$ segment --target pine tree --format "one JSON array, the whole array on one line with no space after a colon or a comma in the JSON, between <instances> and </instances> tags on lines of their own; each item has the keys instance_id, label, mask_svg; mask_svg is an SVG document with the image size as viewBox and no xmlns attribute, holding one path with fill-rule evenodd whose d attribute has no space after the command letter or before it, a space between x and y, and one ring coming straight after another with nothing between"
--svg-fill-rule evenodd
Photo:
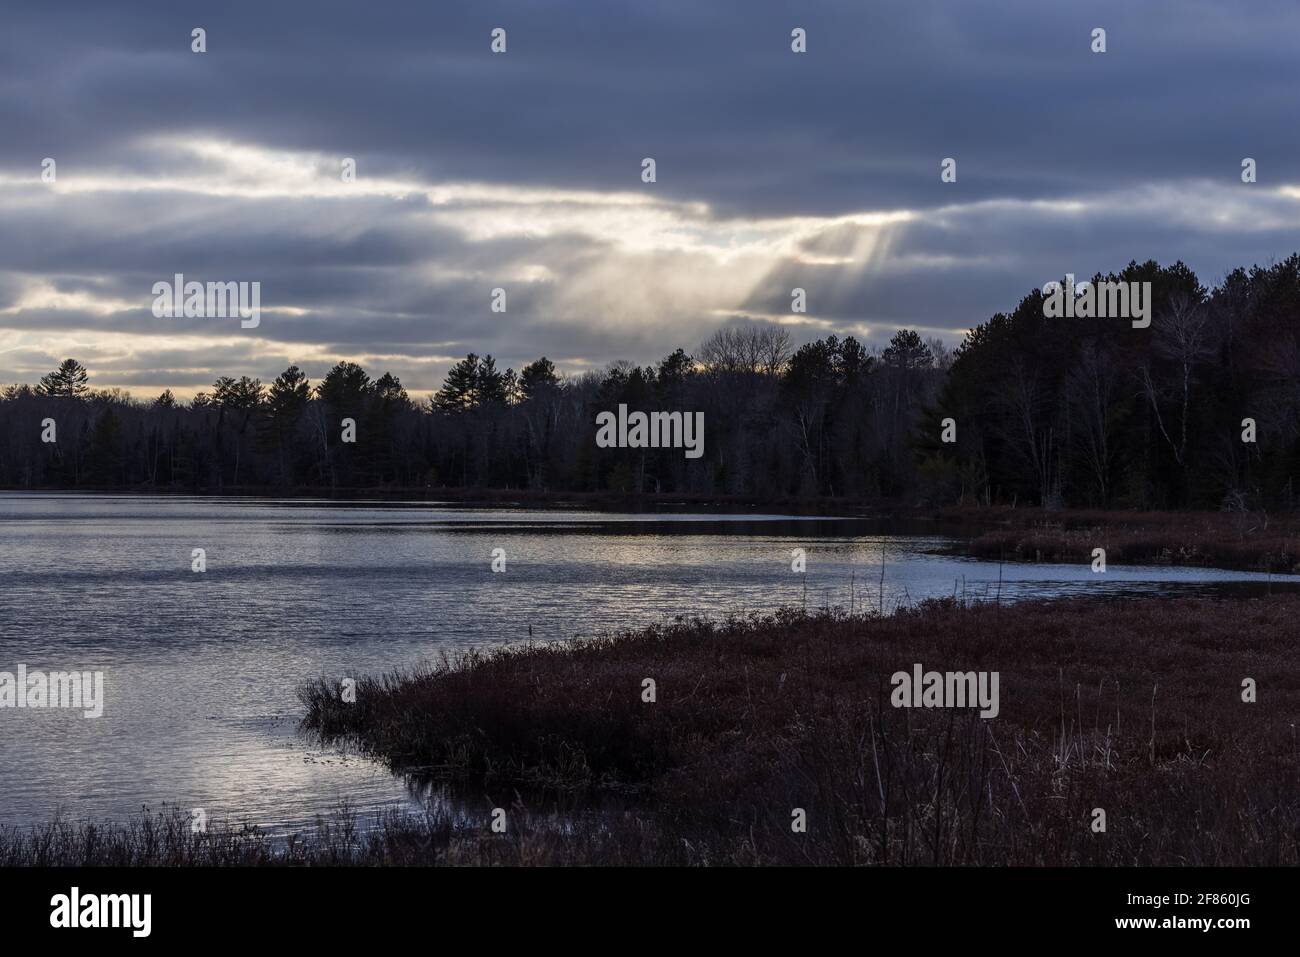
<instances>
[{"instance_id":1,"label":"pine tree","mask_svg":"<svg viewBox=\"0 0 1300 957\"><path fill-rule=\"evenodd\" d=\"M123 454L121 426L112 406L108 405L95 423L88 442L86 474L93 484L105 486L117 485L123 483Z\"/></svg>"},{"instance_id":2,"label":"pine tree","mask_svg":"<svg viewBox=\"0 0 1300 957\"><path fill-rule=\"evenodd\" d=\"M68 358L63 361L58 369L41 378L38 389L44 395L52 397L80 397L88 391L88 374L86 369L74 359Z\"/></svg>"},{"instance_id":3,"label":"pine tree","mask_svg":"<svg viewBox=\"0 0 1300 957\"><path fill-rule=\"evenodd\" d=\"M527 400L558 386L559 378L554 365L549 359L544 356L523 367L519 376L519 388L523 399Z\"/></svg>"},{"instance_id":4,"label":"pine tree","mask_svg":"<svg viewBox=\"0 0 1300 957\"><path fill-rule=\"evenodd\" d=\"M514 378L513 371L508 369L505 373L498 372L492 355L487 355L479 362L476 387L477 406L506 403L510 397L510 388Z\"/></svg>"},{"instance_id":5,"label":"pine tree","mask_svg":"<svg viewBox=\"0 0 1300 957\"><path fill-rule=\"evenodd\" d=\"M263 448L275 449L279 479L284 484L292 484L294 477L294 457L290 454L293 440L311 396L310 384L306 375L295 365L288 368L276 377L269 389L266 401L266 428L259 437Z\"/></svg>"},{"instance_id":6,"label":"pine tree","mask_svg":"<svg viewBox=\"0 0 1300 957\"><path fill-rule=\"evenodd\" d=\"M355 417L360 412L364 399L373 392L373 384L368 375L361 366L352 362L341 362L332 367L317 388L317 394L326 404L334 415L350 415Z\"/></svg>"},{"instance_id":7,"label":"pine tree","mask_svg":"<svg viewBox=\"0 0 1300 957\"><path fill-rule=\"evenodd\" d=\"M475 354L470 353L466 358L455 363L446 375L443 385L434 396L432 400L433 407L439 411L450 414L467 411L478 406L479 360Z\"/></svg>"}]
</instances>

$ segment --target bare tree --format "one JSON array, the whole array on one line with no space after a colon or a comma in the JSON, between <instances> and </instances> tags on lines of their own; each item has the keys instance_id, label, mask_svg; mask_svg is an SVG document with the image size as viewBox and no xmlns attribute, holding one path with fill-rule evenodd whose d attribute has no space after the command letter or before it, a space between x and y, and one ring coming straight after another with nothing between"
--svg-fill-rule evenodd
<instances>
[{"instance_id":1,"label":"bare tree","mask_svg":"<svg viewBox=\"0 0 1300 957\"><path fill-rule=\"evenodd\" d=\"M791 355L790 335L782 326L769 324L754 324L747 326L728 326L718 330L702 343L697 352L698 358L709 371L722 372L778 375Z\"/></svg>"},{"instance_id":2,"label":"bare tree","mask_svg":"<svg viewBox=\"0 0 1300 957\"><path fill-rule=\"evenodd\" d=\"M1082 426L1082 458L1097 487L1103 505L1110 495L1109 478L1114 456L1112 436L1114 412L1118 389L1118 364L1110 353L1102 350L1095 341L1087 341L1081 345L1077 361L1067 374L1065 384L1066 400L1074 416Z\"/></svg>"},{"instance_id":3,"label":"bare tree","mask_svg":"<svg viewBox=\"0 0 1300 957\"><path fill-rule=\"evenodd\" d=\"M1171 361L1172 373L1167 381L1160 381L1153 375L1150 362L1144 363L1140 370L1142 389L1151 406L1160 432L1170 447L1179 466L1185 470L1191 397L1197 367L1210 353L1208 311L1201 302L1193 302L1187 295L1172 298L1168 311L1156 329L1153 345L1155 356ZM1175 434L1171 434L1160 405L1166 401L1173 401L1177 410L1177 422L1171 423Z\"/></svg>"},{"instance_id":4,"label":"bare tree","mask_svg":"<svg viewBox=\"0 0 1300 957\"><path fill-rule=\"evenodd\" d=\"M1058 496L1053 465L1056 457L1056 435L1052 425L1042 421L1042 411L1046 403L1039 375L1029 369L1029 364L1017 355L1012 363L1002 402L1006 415L1005 434L1009 444L1032 466L1038 486L1040 501L1045 507L1056 504Z\"/></svg>"}]
</instances>

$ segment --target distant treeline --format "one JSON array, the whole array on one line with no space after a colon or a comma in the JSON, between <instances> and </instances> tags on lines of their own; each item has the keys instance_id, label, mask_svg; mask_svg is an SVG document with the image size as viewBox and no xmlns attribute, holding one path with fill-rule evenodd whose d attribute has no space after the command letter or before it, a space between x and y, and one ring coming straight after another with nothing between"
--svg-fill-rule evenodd
<instances>
[{"instance_id":1,"label":"distant treeline","mask_svg":"<svg viewBox=\"0 0 1300 957\"><path fill-rule=\"evenodd\" d=\"M292 366L270 383L226 377L185 405L166 392L150 402L91 388L88 372L71 358L36 384L0 389L0 486L29 488L73 487L208 490L231 488L487 488L569 492L667 493L758 497L827 496L920 503L1033 503L1051 506L1252 508L1293 506L1300 463L1300 255L1268 268L1238 269L1209 291L1185 265L1135 264L1099 280L1152 283L1154 320L1146 330L1119 319L1045 319L1040 290L973 329L955 351L903 329L883 349L867 348L854 338L831 336L793 348L786 328L773 324L726 327L689 354L679 348L651 367L619 362L603 371L563 378L545 357L516 372L472 354L452 367L441 389L426 402L412 401L397 378L342 361L316 384ZM598 449L595 417L621 403L634 410L704 412L704 455L688 460L680 449ZM57 442L42 441L45 419L54 420ZM344 441L343 419L355 421L355 442Z\"/></svg>"}]
</instances>

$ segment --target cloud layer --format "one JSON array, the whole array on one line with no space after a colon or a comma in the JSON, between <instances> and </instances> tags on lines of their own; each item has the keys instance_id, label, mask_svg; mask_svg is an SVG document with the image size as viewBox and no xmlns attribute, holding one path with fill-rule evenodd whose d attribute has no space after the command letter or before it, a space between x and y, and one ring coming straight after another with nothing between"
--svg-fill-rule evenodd
<instances>
[{"instance_id":1,"label":"cloud layer","mask_svg":"<svg viewBox=\"0 0 1300 957\"><path fill-rule=\"evenodd\" d=\"M226 372L270 377L293 361L317 378L339 357L398 374L415 393L436 388L450 361L472 350L516 367L544 353L571 373L622 357L645 363L732 320L787 322L796 340L843 331L877 344L904 324L950 340L1052 277L1117 269L1132 259L1184 260L1210 282L1232 267L1281 258L1300 247L1300 155L1293 149L1296 85L1290 82L1300 10L1291 4L1111 3L1076 10L1040 3L791 4L752 0L720 3L228 4L209 10L174 3L71 3L13 13L0 45L0 382L31 381L66 354L86 362L97 385L191 394ZM243 331L235 320L154 319L151 285L178 272L197 280L262 282L263 323ZM1245 156L1258 160L1259 183L1243 185L1239 165ZM790 290L807 289L808 314L790 315ZM205 27L209 52L190 53L190 30ZM790 52L790 29L807 29L808 53ZM490 53L489 32L507 29L508 53ZM1089 51L1092 28L1107 29L1107 53ZM942 158L957 159L957 183L939 181ZM640 182L644 156L656 158L657 183ZM507 313L489 311L494 287L507 290ZM42 158L57 160L57 182L41 181ZM356 182L341 181L342 158L356 158Z\"/></svg>"}]
</instances>

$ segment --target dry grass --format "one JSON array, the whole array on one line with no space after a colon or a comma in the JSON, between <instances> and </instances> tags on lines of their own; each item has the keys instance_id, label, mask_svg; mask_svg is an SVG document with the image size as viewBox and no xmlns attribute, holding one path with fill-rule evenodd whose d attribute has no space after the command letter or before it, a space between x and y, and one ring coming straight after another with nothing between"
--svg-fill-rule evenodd
<instances>
[{"instance_id":1,"label":"dry grass","mask_svg":"<svg viewBox=\"0 0 1300 957\"><path fill-rule=\"evenodd\" d=\"M885 619L793 614L719 624L684 622L602 640L472 655L424 672L362 681L356 704L345 704L327 681L303 689L307 726L329 739L349 739L403 768L446 777L561 789L618 789L630 792L643 863L996 864L1275 864L1300 862L1300 799L1295 721L1300 709L1300 675L1292 624L1300 613L1300 598L1280 597L1263 601L1149 600L1122 603L1032 603L1003 607L936 602ZM936 670L997 670L1001 677L1001 715L989 722L966 710L899 710L889 706L889 676L915 662ZM1241 702L1241 679L1258 681L1259 703ZM793 808L807 810L808 833L791 832ZM1091 832L1092 809L1106 809L1107 833ZM642 701L642 678L657 683L657 702Z\"/></svg>"},{"instance_id":2,"label":"dry grass","mask_svg":"<svg viewBox=\"0 0 1300 957\"><path fill-rule=\"evenodd\" d=\"M1261 512L1131 512L1088 510L1047 511L1040 509L943 509L927 517L948 528L970 527L981 531L958 550L981 558L1012 561L1090 562L1093 548L1105 548L1109 563L1190 565L1300 574L1300 518L1291 513L1272 515Z\"/></svg>"},{"instance_id":3,"label":"dry grass","mask_svg":"<svg viewBox=\"0 0 1300 957\"><path fill-rule=\"evenodd\" d=\"M305 832L285 836L269 834L254 826L215 822L203 833L193 833L189 815L176 808L144 812L123 823L75 823L59 820L32 828L0 828L0 867L115 866L185 867L198 866L521 866L551 864L580 864L595 860L616 864L635 864L658 856L657 834L628 817L612 829L596 817L587 828L559 831L549 817L537 822L525 807L511 806L508 832L499 835L443 811L421 814L390 812L365 820L344 804Z\"/></svg>"},{"instance_id":4,"label":"dry grass","mask_svg":"<svg viewBox=\"0 0 1300 957\"><path fill-rule=\"evenodd\" d=\"M885 618L794 614L721 623L681 622L605 639L470 655L415 674L363 680L355 704L342 703L335 685L321 680L303 688L307 727L331 740L349 739L404 770L466 783L511 809L506 834L491 833L487 814L390 814L363 822L347 807L289 839L219 822L197 835L176 808L117 824L55 822L32 829L0 829L0 865L458 865L617 864L1263 865L1300 863L1300 676L1294 622L1300 619L1300 596L1246 601L1168 600L1027 603L1004 607L935 602ZM1000 715L987 721L968 710L891 708L889 676L918 662L927 669L1000 672ZM533 813L543 792L560 798L560 813ZM1244 677L1258 682L1258 703L1241 702ZM596 798L612 791L622 810L596 810ZM794 808L807 811L807 833L790 829ZM1095 807L1106 811L1106 833L1090 830ZM642 701L642 680L655 678L657 701Z\"/></svg>"}]
</instances>

